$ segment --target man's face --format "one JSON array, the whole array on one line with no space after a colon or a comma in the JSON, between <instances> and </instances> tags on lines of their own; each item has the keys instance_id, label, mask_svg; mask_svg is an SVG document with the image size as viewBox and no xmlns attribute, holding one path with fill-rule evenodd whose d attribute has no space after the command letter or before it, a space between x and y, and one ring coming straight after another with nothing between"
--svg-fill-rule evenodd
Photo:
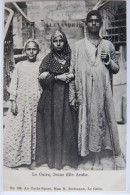
<instances>
[{"instance_id":1,"label":"man's face","mask_svg":"<svg viewBox=\"0 0 130 195\"><path fill-rule=\"evenodd\" d=\"M93 15L89 17L87 21L87 27L89 32L94 33L98 33L101 27L102 23L100 19L95 15Z\"/></svg>"}]
</instances>

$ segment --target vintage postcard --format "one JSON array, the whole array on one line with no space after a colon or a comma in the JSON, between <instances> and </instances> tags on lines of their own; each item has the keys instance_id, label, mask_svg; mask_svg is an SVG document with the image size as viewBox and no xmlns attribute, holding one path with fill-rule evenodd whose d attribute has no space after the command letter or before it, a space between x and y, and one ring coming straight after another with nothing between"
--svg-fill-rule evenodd
<instances>
[{"instance_id":1,"label":"vintage postcard","mask_svg":"<svg viewBox=\"0 0 130 195\"><path fill-rule=\"evenodd\" d=\"M3 4L4 27L3 44L3 133L2 162L3 188L3 192L20 192L24 193L37 192L77 192L96 193L116 192L127 193L128 179L127 175L128 169L128 145L127 94L127 66L128 62L127 49L127 22L128 2L124 0L117 1L99 0L49 0L5 0Z\"/></svg>"}]
</instances>

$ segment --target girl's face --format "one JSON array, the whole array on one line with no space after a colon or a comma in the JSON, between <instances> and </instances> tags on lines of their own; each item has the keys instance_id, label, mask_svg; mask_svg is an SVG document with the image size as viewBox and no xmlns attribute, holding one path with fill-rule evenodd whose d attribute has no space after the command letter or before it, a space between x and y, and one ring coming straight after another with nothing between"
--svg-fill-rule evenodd
<instances>
[{"instance_id":1,"label":"girl's face","mask_svg":"<svg viewBox=\"0 0 130 195\"><path fill-rule=\"evenodd\" d=\"M34 42L31 42L27 43L25 50L25 52L29 61L36 61L36 57L39 51L36 43Z\"/></svg>"},{"instance_id":2,"label":"girl's face","mask_svg":"<svg viewBox=\"0 0 130 195\"><path fill-rule=\"evenodd\" d=\"M63 48L64 42L63 38L61 36L57 36L57 37L53 39L53 43L54 47L57 51L59 51Z\"/></svg>"}]
</instances>

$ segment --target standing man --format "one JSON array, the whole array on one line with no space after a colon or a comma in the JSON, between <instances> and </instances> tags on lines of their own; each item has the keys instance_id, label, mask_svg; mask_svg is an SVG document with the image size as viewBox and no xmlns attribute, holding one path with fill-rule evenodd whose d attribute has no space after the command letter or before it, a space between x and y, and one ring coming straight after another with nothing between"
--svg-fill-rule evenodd
<instances>
[{"instance_id":1,"label":"standing man","mask_svg":"<svg viewBox=\"0 0 130 195\"><path fill-rule=\"evenodd\" d=\"M93 10L88 13L86 20L86 25L88 32L88 37L76 42L72 57L71 62L70 72L75 75L75 81L70 82L70 88L69 97L70 105L74 107L74 109L78 109L78 117L79 122L78 129L78 150L79 154L85 161L84 165L84 169L89 170L99 170L103 169L100 159L102 150L109 150L113 151L114 157L121 156L121 151L119 143L119 139L112 96L111 83L111 79L110 75L118 73L119 67L116 57L114 45L110 41L102 39L99 35L99 32L102 25L102 18L98 10Z\"/></svg>"}]
</instances>

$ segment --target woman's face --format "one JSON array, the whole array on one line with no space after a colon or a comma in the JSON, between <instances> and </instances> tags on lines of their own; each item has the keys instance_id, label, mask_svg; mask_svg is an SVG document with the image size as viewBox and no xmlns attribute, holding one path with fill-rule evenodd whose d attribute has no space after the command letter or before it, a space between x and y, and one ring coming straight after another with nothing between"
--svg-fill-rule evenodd
<instances>
[{"instance_id":1,"label":"woman's face","mask_svg":"<svg viewBox=\"0 0 130 195\"><path fill-rule=\"evenodd\" d=\"M31 42L27 43L25 50L25 52L29 61L36 61L36 57L39 51L36 43L34 42Z\"/></svg>"},{"instance_id":2,"label":"woman's face","mask_svg":"<svg viewBox=\"0 0 130 195\"><path fill-rule=\"evenodd\" d=\"M63 48L64 42L63 38L61 36L57 36L57 37L53 39L53 43L54 47L57 51L59 51Z\"/></svg>"}]
</instances>

